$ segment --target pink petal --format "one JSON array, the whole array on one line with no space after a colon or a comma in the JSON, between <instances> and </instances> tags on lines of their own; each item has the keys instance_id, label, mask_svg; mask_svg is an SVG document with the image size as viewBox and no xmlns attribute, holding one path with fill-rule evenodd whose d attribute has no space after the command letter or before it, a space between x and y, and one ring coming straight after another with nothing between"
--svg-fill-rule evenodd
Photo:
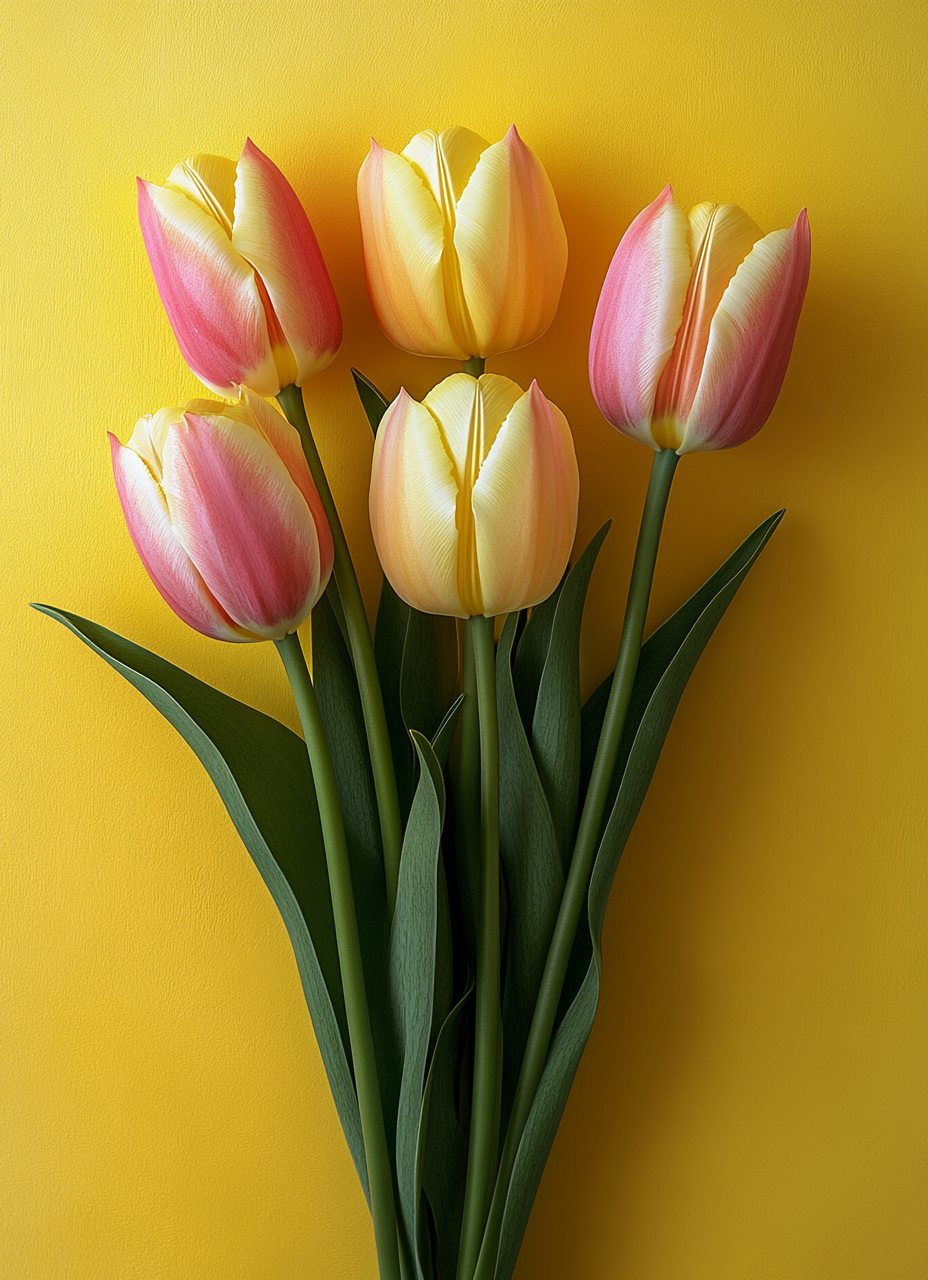
<instances>
[{"instance_id":1,"label":"pink petal","mask_svg":"<svg viewBox=\"0 0 928 1280\"><path fill-rule=\"evenodd\" d=\"M688 243L689 222L674 200L669 184L657 199L635 219L621 241L606 276L592 328L588 373L594 397L603 415L615 428L656 448L649 427L658 380L671 353L682 316L691 267Z\"/></svg>"},{"instance_id":2,"label":"pink petal","mask_svg":"<svg viewBox=\"0 0 928 1280\"><path fill-rule=\"evenodd\" d=\"M132 449L122 446L113 434L109 433L115 482L130 535L149 576L166 602L185 623L205 635L225 641L258 640L259 636L246 634L234 624L208 590L196 569L174 535L164 494L143 460Z\"/></svg>"},{"instance_id":3,"label":"pink petal","mask_svg":"<svg viewBox=\"0 0 928 1280\"><path fill-rule=\"evenodd\" d=\"M476 550L484 614L492 616L535 605L548 596L557 585L567 565L576 530L579 492L579 476L571 433L565 415L544 397L536 383L515 403L500 428L474 486L472 498L476 537Z\"/></svg>"},{"instance_id":4,"label":"pink petal","mask_svg":"<svg viewBox=\"0 0 928 1280\"><path fill-rule=\"evenodd\" d=\"M738 269L713 318L703 371L687 423L683 442L678 452L725 448L742 443L761 430L776 402L786 371L808 281L811 249L807 212L802 209L791 229L775 232L759 240Z\"/></svg>"},{"instance_id":5,"label":"pink petal","mask_svg":"<svg viewBox=\"0 0 928 1280\"><path fill-rule=\"evenodd\" d=\"M284 337L295 358L298 385L330 363L341 344L342 324L337 299L312 227L297 196L276 165L248 139L237 168L234 221L231 244L254 267L266 289Z\"/></svg>"},{"instance_id":6,"label":"pink petal","mask_svg":"<svg viewBox=\"0 0 928 1280\"><path fill-rule=\"evenodd\" d=\"M184 194L138 180L138 210L142 233L161 299L184 357L192 370L204 383L219 394L234 395L242 382L266 394L277 394L279 384L270 347L265 316L253 270L233 248L220 224Z\"/></svg>"},{"instance_id":7,"label":"pink petal","mask_svg":"<svg viewBox=\"0 0 928 1280\"><path fill-rule=\"evenodd\" d=\"M203 416L187 411L183 421L170 430L163 455L165 493L176 536L215 597L237 624L266 638L282 638L304 621L324 586L320 569L319 539L307 504L279 457L254 427L226 416Z\"/></svg>"},{"instance_id":8,"label":"pink petal","mask_svg":"<svg viewBox=\"0 0 928 1280\"><path fill-rule=\"evenodd\" d=\"M251 413L261 433L277 454L306 501L315 525L319 544L320 572L324 589L333 568L334 550L331 532L322 502L315 485L304 453L298 432L275 406L243 386L241 399Z\"/></svg>"}]
</instances>

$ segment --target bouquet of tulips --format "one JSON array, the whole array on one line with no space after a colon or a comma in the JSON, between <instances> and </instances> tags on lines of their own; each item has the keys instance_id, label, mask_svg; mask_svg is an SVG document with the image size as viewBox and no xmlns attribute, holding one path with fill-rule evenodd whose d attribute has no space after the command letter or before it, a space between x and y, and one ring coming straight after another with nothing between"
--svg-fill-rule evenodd
<instances>
[{"instance_id":1,"label":"bouquet of tulips","mask_svg":"<svg viewBox=\"0 0 928 1280\"><path fill-rule=\"evenodd\" d=\"M399 155L373 144L358 178L369 295L385 334L406 352L460 359L463 367L416 402L403 389L391 399L351 370L375 438L370 489L371 528L385 576L373 632L302 397L301 384L332 361L341 343L341 313L315 237L299 199L274 163L249 141L237 161L200 154L176 166L162 187L139 181L139 218L157 285L185 361L216 396L143 416L126 446L111 436L114 476L130 534L155 587L185 623L216 640L275 643L289 679L305 738L96 623L43 605L135 686L179 730L209 772L287 927L335 1104L371 1212L383 1280L505 1280L512 1275L528 1216L598 1004L601 926L613 878L689 673L781 516L764 521L686 603L642 643L662 521L679 456L743 443L764 425L784 377L809 273L808 219L766 236L739 207L704 203L684 215L668 187L629 227L611 263L592 327L589 372L595 398L609 424L655 451L615 668L582 705L578 645L585 595L607 525L570 566L580 483L569 425L535 381L528 390L485 368L487 359L535 341L553 321L567 264L567 239L545 169L514 129L493 145L464 128L419 133ZM312 614L312 675L297 632Z\"/></svg>"}]
</instances>

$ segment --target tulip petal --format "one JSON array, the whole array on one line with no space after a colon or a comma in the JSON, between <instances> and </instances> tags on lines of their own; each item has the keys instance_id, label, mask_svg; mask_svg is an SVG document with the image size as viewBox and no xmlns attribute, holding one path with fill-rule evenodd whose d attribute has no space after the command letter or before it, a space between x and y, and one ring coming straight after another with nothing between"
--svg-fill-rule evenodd
<instances>
[{"instance_id":1,"label":"tulip petal","mask_svg":"<svg viewBox=\"0 0 928 1280\"><path fill-rule=\"evenodd\" d=\"M287 345L295 358L295 376L288 379L299 384L328 365L334 357L341 343L342 323L337 299L312 227L299 199L276 165L248 139L237 167L232 245L253 266L266 290ZM282 369L281 386L287 375Z\"/></svg>"},{"instance_id":2,"label":"tulip petal","mask_svg":"<svg viewBox=\"0 0 928 1280\"><path fill-rule=\"evenodd\" d=\"M623 237L607 273L593 323L590 349L589 374L593 395L603 415L616 429L657 449L649 428L658 382L673 348L682 317L691 268L688 244L689 222L674 200L669 184L657 199L638 215Z\"/></svg>"},{"instance_id":3,"label":"tulip petal","mask_svg":"<svg viewBox=\"0 0 928 1280\"><path fill-rule=\"evenodd\" d=\"M279 457L254 428L228 416L202 416L188 411L183 422L169 431L164 454L164 489L177 540L196 565L208 587L237 624L265 638L279 639L293 630L305 619L322 589L319 546L315 525L305 500Z\"/></svg>"},{"instance_id":4,"label":"tulip petal","mask_svg":"<svg viewBox=\"0 0 928 1280\"><path fill-rule=\"evenodd\" d=\"M567 239L551 183L536 155L526 146L513 125L503 140L485 148L457 204L454 243L459 260L464 295L478 345L474 354L485 357L527 345L542 335L551 324L558 304L567 264Z\"/></svg>"},{"instance_id":5,"label":"tulip petal","mask_svg":"<svg viewBox=\"0 0 928 1280\"><path fill-rule=\"evenodd\" d=\"M246 641L260 639L236 627L212 596L174 534L164 494L145 462L132 448L125 446L110 432L112 463L117 489L131 539L154 585L173 611L187 624L204 635L225 641Z\"/></svg>"},{"instance_id":6,"label":"tulip petal","mask_svg":"<svg viewBox=\"0 0 928 1280\"><path fill-rule=\"evenodd\" d=\"M469 616L458 595L456 573L458 534L455 522L457 494L453 462L444 445L438 423L428 408L412 400L403 390L387 411L378 431L375 445L370 494L370 516L375 545L385 573L402 600L423 612L463 617Z\"/></svg>"},{"instance_id":7,"label":"tulip petal","mask_svg":"<svg viewBox=\"0 0 928 1280\"><path fill-rule=\"evenodd\" d=\"M228 158L206 154L199 154L175 165L164 186L186 195L219 223L231 239L235 202L235 163Z\"/></svg>"},{"instance_id":8,"label":"tulip petal","mask_svg":"<svg viewBox=\"0 0 928 1280\"><path fill-rule=\"evenodd\" d=\"M571 432L562 411L547 401L535 382L527 393L521 396L502 425L474 486L472 500L475 520L477 557L485 615L492 616L539 603L555 589L567 564L576 530L579 489L579 476Z\"/></svg>"},{"instance_id":9,"label":"tulip petal","mask_svg":"<svg viewBox=\"0 0 928 1280\"><path fill-rule=\"evenodd\" d=\"M467 359L474 353L463 348L451 330L445 303L443 256L446 230L442 213L427 186L407 159L383 149L374 140L358 176L358 196L368 288L378 321L391 341L401 348L419 354Z\"/></svg>"},{"instance_id":10,"label":"tulip petal","mask_svg":"<svg viewBox=\"0 0 928 1280\"><path fill-rule=\"evenodd\" d=\"M315 524L319 547L320 572L323 590L329 579L334 559L334 548L331 532L322 502L312 477L302 446L298 432L275 406L243 386L242 401L261 433L279 457L305 500Z\"/></svg>"},{"instance_id":11,"label":"tulip petal","mask_svg":"<svg viewBox=\"0 0 928 1280\"><path fill-rule=\"evenodd\" d=\"M453 215L454 205L460 198L482 153L489 145L487 141L472 131L460 126L445 129L440 135L432 130L423 131L416 135L401 153L415 168L430 190L437 205L444 211L449 197L451 205L449 212Z\"/></svg>"},{"instance_id":12,"label":"tulip petal","mask_svg":"<svg viewBox=\"0 0 928 1280\"><path fill-rule=\"evenodd\" d=\"M161 298L182 353L193 372L216 393L234 395L242 382L266 394L275 394L279 389L263 308L252 268L233 248L221 225L197 204L180 193L138 180L138 210L143 237Z\"/></svg>"},{"instance_id":13,"label":"tulip petal","mask_svg":"<svg viewBox=\"0 0 928 1280\"><path fill-rule=\"evenodd\" d=\"M481 413L484 435L477 462L478 467L486 457L504 420L517 400L524 394L521 387L511 380L500 375L486 374L477 379L466 374L460 373L449 376L430 391L422 402L433 414L439 423L446 448L454 463L456 479L459 486L464 484L464 472L468 456L476 396L481 396Z\"/></svg>"},{"instance_id":14,"label":"tulip petal","mask_svg":"<svg viewBox=\"0 0 928 1280\"><path fill-rule=\"evenodd\" d=\"M739 267L763 233L748 215L737 206L704 203L691 210L688 219L690 227L689 244L692 268L682 319L672 352L659 381L654 402L653 423L672 419L673 447L680 443L679 425L688 415L701 377L711 322L724 293ZM659 437L665 433L652 425L652 433L664 445L672 443Z\"/></svg>"},{"instance_id":15,"label":"tulip petal","mask_svg":"<svg viewBox=\"0 0 928 1280\"><path fill-rule=\"evenodd\" d=\"M724 448L740 444L760 430L774 406L784 378L808 280L811 250L808 217L803 209L791 229L774 232L757 242L737 271L724 294L712 320L703 371L678 453Z\"/></svg>"}]
</instances>

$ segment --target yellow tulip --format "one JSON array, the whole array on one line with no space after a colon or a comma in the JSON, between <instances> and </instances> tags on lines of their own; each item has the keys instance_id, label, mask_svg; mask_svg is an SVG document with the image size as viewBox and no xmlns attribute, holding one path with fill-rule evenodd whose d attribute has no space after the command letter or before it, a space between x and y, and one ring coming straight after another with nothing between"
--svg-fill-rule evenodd
<instances>
[{"instance_id":1,"label":"yellow tulip","mask_svg":"<svg viewBox=\"0 0 928 1280\"><path fill-rule=\"evenodd\" d=\"M503 140L491 145L476 134L462 127L418 133L400 155L384 150L374 140L359 174L358 191L368 285L375 312L387 336L400 348L417 354L460 359L483 358L525 346L540 337L550 326L557 308L567 263L567 240L551 184L535 153L524 144L513 124Z\"/></svg>"},{"instance_id":2,"label":"yellow tulip","mask_svg":"<svg viewBox=\"0 0 928 1280\"><path fill-rule=\"evenodd\" d=\"M567 564L576 531L579 479L571 432L564 414L546 399L535 382L527 393L506 377L490 374L475 378L463 373L446 378L418 404L403 390L385 414L377 434L370 492L371 525L381 564L394 589L408 603L421 611L458 617L493 616L537 604L555 589Z\"/></svg>"}]
</instances>

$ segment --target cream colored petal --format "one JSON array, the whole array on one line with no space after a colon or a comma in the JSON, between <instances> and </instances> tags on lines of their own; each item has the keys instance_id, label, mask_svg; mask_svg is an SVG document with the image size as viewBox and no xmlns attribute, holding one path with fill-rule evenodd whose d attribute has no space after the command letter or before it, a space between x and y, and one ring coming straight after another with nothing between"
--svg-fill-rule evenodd
<instances>
[{"instance_id":1,"label":"cream colored petal","mask_svg":"<svg viewBox=\"0 0 928 1280\"><path fill-rule=\"evenodd\" d=\"M457 491L452 462L444 446L436 420L424 405L416 403L403 390L387 411L379 428L375 445L370 492L370 514L373 537L383 569L397 593L408 603L423 612L466 617L455 583L458 533L455 522Z\"/></svg>"},{"instance_id":2,"label":"cream colored petal","mask_svg":"<svg viewBox=\"0 0 928 1280\"><path fill-rule=\"evenodd\" d=\"M391 341L403 349L420 354L466 359L473 353L463 350L451 331L446 309L442 258L445 238L444 219L428 188L407 159L383 149L374 141L358 176L358 195L368 287L379 323Z\"/></svg>"},{"instance_id":3,"label":"cream colored petal","mask_svg":"<svg viewBox=\"0 0 928 1280\"><path fill-rule=\"evenodd\" d=\"M234 218L236 163L228 158L206 154L199 154L176 165L164 185L186 195L217 220L231 238Z\"/></svg>"},{"instance_id":4,"label":"cream colored petal","mask_svg":"<svg viewBox=\"0 0 928 1280\"><path fill-rule=\"evenodd\" d=\"M702 374L678 453L730 447L743 442L760 430L774 406L785 375L808 280L811 250L808 217L803 209L791 229L774 232L757 242L736 272L713 317Z\"/></svg>"},{"instance_id":5,"label":"cream colored petal","mask_svg":"<svg viewBox=\"0 0 928 1280\"><path fill-rule=\"evenodd\" d=\"M490 144L477 134L463 127L457 126L445 130L439 135L436 131L426 130L416 135L402 152L423 179L440 208L445 208L449 195L454 204L459 200L482 153Z\"/></svg>"},{"instance_id":6,"label":"cream colored petal","mask_svg":"<svg viewBox=\"0 0 928 1280\"><path fill-rule=\"evenodd\" d=\"M547 597L558 583L567 564L576 531L579 479L572 437L565 417L557 407L547 402L535 383L514 405L497 436L473 490L477 558L485 614L493 616L536 604Z\"/></svg>"},{"instance_id":7,"label":"cream colored petal","mask_svg":"<svg viewBox=\"0 0 928 1280\"><path fill-rule=\"evenodd\" d=\"M152 415L146 415L139 419L126 446L142 458L156 480L160 483L162 479L162 457L167 433L171 425L182 420L184 411L180 405L161 409ZM214 405L213 411L223 408L217 402L203 402Z\"/></svg>"},{"instance_id":8,"label":"cream colored petal","mask_svg":"<svg viewBox=\"0 0 928 1280\"><path fill-rule=\"evenodd\" d=\"M457 205L454 244L459 259L463 291L477 343L477 354L485 357L524 346L543 335L555 316L566 269L568 243L553 190L539 158L524 144L513 126L503 140L485 149Z\"/></svg>"}]
</instances>

